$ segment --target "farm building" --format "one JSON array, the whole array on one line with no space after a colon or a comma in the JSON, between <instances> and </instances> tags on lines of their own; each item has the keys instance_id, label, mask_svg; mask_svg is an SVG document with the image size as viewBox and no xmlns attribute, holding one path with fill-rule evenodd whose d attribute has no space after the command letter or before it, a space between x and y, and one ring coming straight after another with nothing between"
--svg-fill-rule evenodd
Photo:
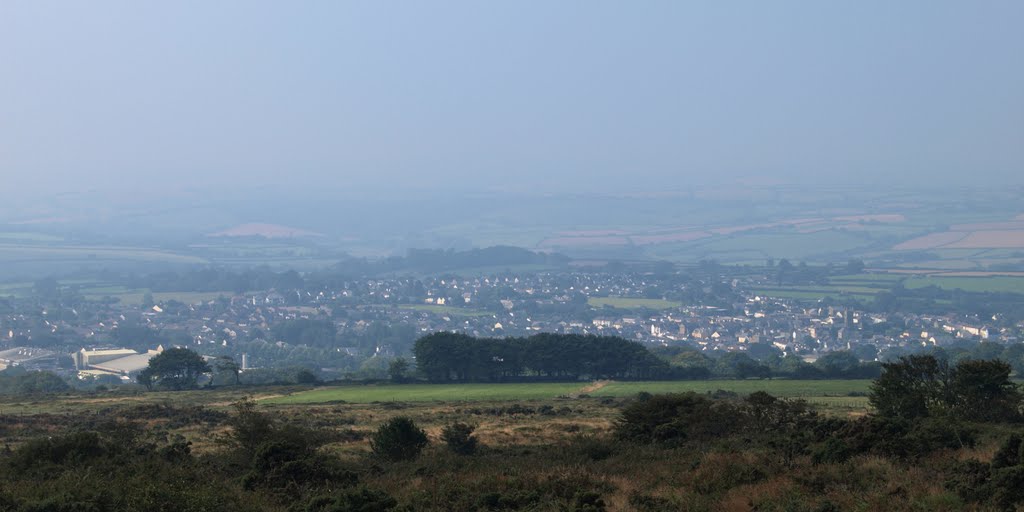
<instances>
[{"instance_id":1,"label":"farm building","mask_svg":"<svg viewBox=\"0 0 1024 512\"><path fill-rule=\"evenodd\" d=\"M142 353L129 349L96 349L92 350L82 349L74 354L76 368L80 373L84 372L90 375L107 374L125 377L140 371L148 366L150 359L163 351L162 347Z\"/></svg>"}]
</instances>

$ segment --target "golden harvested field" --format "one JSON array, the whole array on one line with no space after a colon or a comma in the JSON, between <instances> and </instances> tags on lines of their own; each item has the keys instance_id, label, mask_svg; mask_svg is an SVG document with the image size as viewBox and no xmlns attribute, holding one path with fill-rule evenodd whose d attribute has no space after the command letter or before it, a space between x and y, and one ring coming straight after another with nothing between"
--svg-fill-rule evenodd
<instances>
[{"instance_id":1,"label":"golden harvested field","mask_svg":"<svg viewBox=\"0 0 1024 512\"><path fill-rule=\"evenodd\" d=\"M950 231L972 231L995 230L1024 230L1024 222L1018 221L1011 221L1007 222L994 222L984 223L962 224L954 225L950 227Z\"/></svg>"},{"instance_id":2,"label":"golden harvested field","mask_svg":"<svg viewBox=\"0 0 1024 512\"><path fill-rule=\"evenodd\" d=\"M989 230L987 231L977 231L971 232L965 237L953 243L943 246L945 248L1024 248L1024 230Z\"/></svg>"},{"instance_id":3,"label":"golden harvested field","mask_svg":"<svg viewBox=\"0 0 1024 512\"><path fill-rule=\"evenodd\" d=\"M948 232L933 233L919 237L900 243L893 247L894 250L918 250L931 249L944 246L958 241L965 237L967 233L959 232Z\"/></svg>"}]
</instances>

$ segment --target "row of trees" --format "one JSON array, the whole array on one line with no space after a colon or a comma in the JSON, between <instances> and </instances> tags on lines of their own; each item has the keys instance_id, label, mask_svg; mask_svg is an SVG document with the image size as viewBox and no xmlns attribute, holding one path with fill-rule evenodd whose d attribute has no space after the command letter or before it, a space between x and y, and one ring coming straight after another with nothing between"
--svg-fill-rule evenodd
<instances>
[{"instance_id":1,"label":"row of trees","mask_svg":"<svg viewBox=\"0 0 1024 512\"><path fill-rule=\"evenodd\" d=\"M669 372L668 365L638 344L616 337L568 334L538 334L527 338L479 339L465 334L440 332L417 339L413 350L419 372L432 382L461 381L491 381L534 379L558 379L601 378L637 379L663 377Z\"/></svg>"},{"instance_id":2,"label":"row of trees","mask_svg":"<svg viewBox=\"0 0 1024 512\"><path fill-rule=\"evenodd\" d=\"M879 415L910 420L927 417L949 417L971 421L1016 421L1021 419L1022 394L1010 378L1011 365L999 360L964 360L953 365L947 360L928 355L912 355L883 365L883 373L872 385L870 400Z\"/></svg>"}]
</instances>

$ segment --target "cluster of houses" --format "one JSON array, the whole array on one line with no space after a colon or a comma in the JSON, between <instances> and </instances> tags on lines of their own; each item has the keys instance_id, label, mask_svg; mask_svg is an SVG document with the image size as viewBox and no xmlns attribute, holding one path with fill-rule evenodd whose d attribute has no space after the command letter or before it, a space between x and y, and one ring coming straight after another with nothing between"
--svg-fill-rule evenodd
<instances>
[{"instance_id":1,"label":"cluster of houses","mask_svg":"<svg viewBox=\"0 0 1024 512\"><path fill-rule=\"evenodd\" d=\"M168 301L148 307L93 302L89 311L75 309L33 317L23 311L4 319L0 342L9 348L0 352L0 366L22 366L28 368L64 368L84 376L113 375L129 379L163 348L143 338L159 333L164 343L192 347L207 354L242 356L239 344L257 339L283 346L296 340L275 339L275 325L289 320L308 319L332 322L338 331L337 351L358 359L405 352L416 338L429 332L456 331L478 336L525 336L540 332L612 335L655 345L689 344L707 351L743 351L754 345L770 344L785 353L812 359L823 353L869 345L878 353L950 344L963 339L1015 342L1024 325L995 327L997 320L899 314L884 315L851 309L799 306L790 301L743 292L743 282L731 282L730 304L678 301L659 304L656 309L623 309L587 306L588 299L599 297L665 297L690 285L640 275L563 272L497 276L370 279L345 282L333 289L280 290L235 294L191 304ZM408 325L406 339L374 338L372 325ZM40 335L65 347L73 344L77 352L35 347ZM124 349L124 332L135 332L139 339ZM345 340L371 338L369 346L355 346Z\"/></svg>"}]
</instances>

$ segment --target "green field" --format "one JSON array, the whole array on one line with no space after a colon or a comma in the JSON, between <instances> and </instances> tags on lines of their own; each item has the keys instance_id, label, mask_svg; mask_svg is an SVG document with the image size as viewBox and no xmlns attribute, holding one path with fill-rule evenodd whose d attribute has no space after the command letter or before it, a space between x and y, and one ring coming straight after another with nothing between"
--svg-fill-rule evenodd
<instances>
[{"instance_id":1,"label":"green field","mask_svg":"<svg viewBox=\"0 0 1024 512\"><path fill-rule=\"evenodd\" d=\"M126 247L114 247L63 245L21 245L5 243L0 243L0 261L9 260L32 260L62 262L71 261L115 261L119 260L187 264L200 264L209 263L204 259L193 256L155 249Z\"/></svg>"},{"instance_id":2,"label":"green field","mask_svg":"<svg viewBox=\"0 0 1024 512\"><path fill-rule=\"evenodd\" d=\"M30 232L0 232L0 240L7 241L37 242L41 242L45 243L50 242L60 242L64 240L64 238L47 234Z\"/></svg>"},{"instance_id":3,"label":"green field","mask_svg":"<svg viewBox=\"0 0 1024 512\"><path fill-rule=\"evenodd\" d=\"M109 297L118 299L123 305L141 305L147 290L128 290L121 287L98 287L82 290L83 295L90 300L97 300ZM188 304L196 304L216 299L220 297L230 297L236 294L230 291L220 291L216 292L156 292L151 294L155 303L171 301L176 301Z\"/></svg>"},{"instance_id":4,"label":"green field","mask_svg":"<svg viewBox=\"0 0 1024 512\"><path fill-rule=\"evenodd\" d=\"M779 228L769 232L758 230L708 238L679 245L677 250L680 255L687 254L731 263L740 260L764 261L767 257L786 258L796 260L813 259L818 255L848 252L861 248L871 243L866 233L854 233L830 229L808 233L802 233L784 228Z\"/></svg>"},{"instance_id":5,"label":"green field","mask_svg":"<svg viewBox=\"0 0 1024 512\"><path fill-rule=\"evenodd\" d=\"M692 391L702 393L724 390L744 394L762 390L777 396L805 398L812 402L835 399L866 406L865 397L847 397L851 393L867 393L871 380L711 380L698 381L608 382L603 387L581 382L558 383L466 384L416 384L325 387L267 399L263 403L274 404L308 404L337 402L360 403L383 402L532 400L551 399L563 396L583 394L596 397L626 397L644 391L651 393L663 393Z\"/></svg>"},{"instance_id":6,"label":"green field","mask_svg":"<svg viewBox=\"0 0 1024 512\"><path fill-rule=\"evenodd\" d=\"M262 402L273 404L289 404L322 403L342 401L352 403L393 402L458 401L526 400L537 399L549 399L579 391L586 384L578 383L516 383L512 384L417 384L326 387L268 399Z\"/></svg>"},{"instance_id":7,"label":"green field","mask_svg":"<svg viewBox=\"0 0 1024 512\"><path fill-rule=\"evenodd\" d=\"M641 308L654 309L666 309L680 307L682 303L660 299L633 298L623 297L592 297L587 300L589 305L596 308L601 308L607 306L622 309L637 309Z\"/></svg>"},{"instance_id":8,"label":"green field","mask_svg":"<svg viewBox=\"0 0 1024 512\"><path fill-rule=\"evenodd\" d=\"M836 296L845 294L850 295L866 295L873 296L882 290L890 289L887 287L876 287L845 285L824 285L802 286L795 285L778 287L774 286L764 286L758 288L758 292L770 295L774 293L787 292L803 292L817 294L820 296Z\"/></svg>"},{"instance_id":9,"label":"green field","mask_svg":"<svg viewBox=\"0 0 1024 512\"><path fill-rule=\"evenodd\" d=\"M429 312L436 314L445 314L455 316L486 316L492 314L482 310L452 306L428 304L404 304L397 307L401 309Z\"/></svg>"},{"instance_id":10,"label":"green field","mask_svg":"<svg viewBox=\"0 0 1024 512\"><path fill-rule=\"evenodd\" d=\"M880 291L888 290L901 281L907 289L916 289L931 286L936 286L948 290L960 289L967 292L985 292L1024 293L1024 277L1016 276L910 276L895 274L865 274L861 275L839 276L829 278L829 285L796 286L762 286L752 291L759 295L785 299L814 301L827 297L838 297L846 295L863 300L872 298Z\"/></svg>"},{"instance_id":11,"label":"green field","mask_svg":"<svg viewBox=\"0 0 1024 512\"><path fill-rule=\"evenodd\" d=\"M643 391L651 393L674 393L691 391L701 393L712 392L721 390L744 394L760 391L765 391L775 396L804 398L832 396L845 396L852 392L867 393L871 380L777 380L731 380L612 382L598 390L588 393L592 396L629 396Z\"/></svg>"},{"instance_id":12,"label":"green field","mask_svg":"<svg viewBox=\"0 0 1024 512\"><path fill-rule=\"evenodd\" d=\"M921 288L934 285L947 290L959 289L969 292L997 292L1024 293L1024 277L1011 276L967 277L926 276L909 278L904 281L905 287L909 289Z\"/></svg>"}]
</instances>

